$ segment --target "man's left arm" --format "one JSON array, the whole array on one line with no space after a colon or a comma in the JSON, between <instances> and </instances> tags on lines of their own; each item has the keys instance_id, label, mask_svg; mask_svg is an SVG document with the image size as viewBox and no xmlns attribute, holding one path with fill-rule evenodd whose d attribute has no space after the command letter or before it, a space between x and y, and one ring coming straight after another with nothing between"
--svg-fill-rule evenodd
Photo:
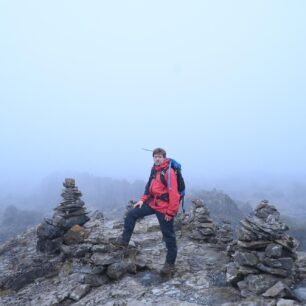
<instances>
[{"instance_id":1,"label":"man's left arm","mask_svg":"<svg viewBox=\"0 0 306 306\"><path fill-rule=\"evenodd\" d=\"M177 177L173 169L171 167L170 172L170 182L171 186L168 186L169 200L169 205L167 209L165 218L169 221L170 220L175 216L179 208L180 199L180 195L178 191Z\"/></svg>"}]
</instances>

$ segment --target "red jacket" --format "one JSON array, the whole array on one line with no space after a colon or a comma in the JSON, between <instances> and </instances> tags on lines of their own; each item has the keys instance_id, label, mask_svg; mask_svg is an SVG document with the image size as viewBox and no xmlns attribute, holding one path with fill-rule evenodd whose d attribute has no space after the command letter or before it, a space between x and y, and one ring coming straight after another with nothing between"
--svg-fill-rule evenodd
<instances>
[{"instance_id":1,"label":"red jacket","mask_svg":"<svg viewBox=\"0 0 306 306\"><path fill-rule=\"evenodd\" d=\"M163 169L167 168L169 164L169 160L167 158L162 165L154 166L156 171L156 176L152 180L149 189L150 195L143 195L140 199L144 202L150 199L149 206L155 210L160 212L168 216L173 218L179 209L180 195L178 191L177 182L177 178L175 172L171 167L170 170L171 190L163 184L160 178L160 174ZM165 193L169 193L169 201L167 202L157 198ZM165 177L166 181L168 182L169 169L166 170Z\"/></svg>"}]
</instances>

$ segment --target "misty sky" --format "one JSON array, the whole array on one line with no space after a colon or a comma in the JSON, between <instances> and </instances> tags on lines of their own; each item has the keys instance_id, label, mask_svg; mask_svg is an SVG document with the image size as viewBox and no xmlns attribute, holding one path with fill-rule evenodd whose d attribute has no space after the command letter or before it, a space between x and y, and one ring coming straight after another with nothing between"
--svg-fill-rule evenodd
<instances>
[{"instance_id":1,"label":"misty sky","mask_svg":"<svg viewBox=\"0 0 306 306\"><path fill-rule=\"evenodd\" d=\"M0 161L0 182L24 179L37 180L53 172L78 171L121 178L146 179L152 162L151 153L140 149L160 146L166 149L169 155L182 163L185 176L189 179L241 175L248 173L269 173L273 175L304 175L306 171L305 163L306 141L306 17L306 1L297 1L132 1L2 1L0 3L0 135L1 142Z\"/></svg>"}]
</instances>

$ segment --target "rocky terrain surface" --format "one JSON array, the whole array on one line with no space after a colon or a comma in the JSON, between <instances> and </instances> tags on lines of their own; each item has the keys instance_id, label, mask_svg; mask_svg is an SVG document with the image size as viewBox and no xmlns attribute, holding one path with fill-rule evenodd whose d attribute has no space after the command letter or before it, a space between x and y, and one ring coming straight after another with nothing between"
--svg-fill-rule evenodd
<instances>
[{"instance_id":1,"label":"rocky terrain surface","mask_svg":"<svg viewBox=\"0 0 306 306\"><path fill-rule=\"evenodd\" d=\"M89 220L83 224L71 224L70 228L62 231L59 236L51 238L47 235L41 235L41 228L45 223L24 233L0 246L0 305L36 306L67 305L91 306L98 305L120 306L127 305L191 305L256 306L273 305L277 306L306 305L306 254L296 252L296 245L294 240L286 236L286 225L280 221L276 210L266 203L266 207L259 206L247 220L242 220L239 240L230 244L230 223L216 225L209 217L209 213L203 201L195 200L190 215L179 216L177 224L178 256L175 275L171 278L163 278L158 274L165 260L166 251L157 220L155 216L146 217L137 223L129 248L118 248L112 241L122 233L122 220L106 220L100 211L87 215ZM249 250L250 243L269 240L264 246L264 250L256 248ZM47 248L41 248L45 238L49 246L56 240L57 253ZM251 290L253 286L260 288L270 280L266 290ZM80 216L84 216L85 202L81 205ZM272 266L268 272L261 265ZM240 243L248 241L248 249ZM277 294L262 294L269 290ZM289 248L284 243L292 241ZM251 228L246 225L250 223L254 224ZM55 218L60 210L56 209ZM257 280L248 280L251 276ZM69 203L70 209L75 205ZM80 200L78 195L74 201ZM267 279L266 274L271 274Z\"/></svg>"}]
</instances>

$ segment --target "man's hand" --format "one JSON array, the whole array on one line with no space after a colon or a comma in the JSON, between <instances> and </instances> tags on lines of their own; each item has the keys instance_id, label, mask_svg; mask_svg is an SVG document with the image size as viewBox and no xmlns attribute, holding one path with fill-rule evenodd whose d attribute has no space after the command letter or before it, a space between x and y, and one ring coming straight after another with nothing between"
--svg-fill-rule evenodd
<instances>
[{"instance_id":1,"label":"man's hand","mask_svg":"<svg viewBox=\"0 0 306 306\"><path fill-rule=\"evenodd\" d=\"M138 207L141 208L143 204L143 201L139 200L141 201L139 201L134 204L134 208Z\"/></svg>"},{"instance_id":2,"label":"man's hand","mask_svg":"<svg viewBox=\"0 0 306 306\"><path fill-rule=\"evenodd\" d=\"M171 216L165 215L165 220L167 221L169 221L173 218Z\"/></svg>"}]
</instances>

